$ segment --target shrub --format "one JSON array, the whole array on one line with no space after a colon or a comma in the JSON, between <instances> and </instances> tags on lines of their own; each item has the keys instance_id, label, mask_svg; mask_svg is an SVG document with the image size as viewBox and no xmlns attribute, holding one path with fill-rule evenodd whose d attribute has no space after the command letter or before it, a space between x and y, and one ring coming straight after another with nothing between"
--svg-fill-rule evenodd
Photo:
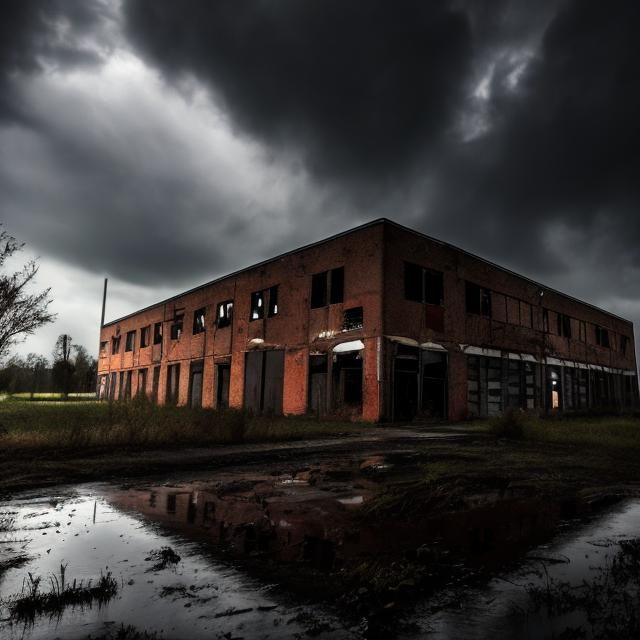
<instances>
[{"instance_id":1,"label":"shrub","mask_svg":"<svg viewBox=\"0 0 640 640\"><path fill-rule=\"evenodd\" d=\"M509 408L500 415L490 421L490 431L495 435L502 438L515 439L521 439L524 435L525 428L528 420L527 414L520 409Z\"/></svg>"}]
</instances>

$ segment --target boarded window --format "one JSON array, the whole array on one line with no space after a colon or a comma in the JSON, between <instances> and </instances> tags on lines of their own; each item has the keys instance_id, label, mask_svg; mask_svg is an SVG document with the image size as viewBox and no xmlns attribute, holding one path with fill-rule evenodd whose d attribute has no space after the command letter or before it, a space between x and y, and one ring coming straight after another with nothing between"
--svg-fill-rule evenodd
<instances>
[{"instance_id":1,"label":"boarded window","mask_svg":"<svg viewBox=\"0 0 640 640\"><path fill-rule=\"evenodd\" d=\"M231 324L233 315L233 300L229 300L219 303L217 306L216 319L217 327L220 328L228 326Z\"/></svg>"},{"instance_id":2,"label":"boarded window","mask_svg":"<svg viewBox=\"0 0 640 640\"><path fill-rule=\"evenodd\" d=\"M473 283L466 282L466 312L488 317L491 317L491 291Z\"/></svg>"},{"instance_id":3,"label":"boarded window","mask_svg":"<svg viewBox=\"0 0 640 640\"><path fill-rule=\"evenodd\" d=\"M162 342L162 322L158 322L154 324L154 342L153 340L154 345L163 343Z\"/></svg>"},{"instance_id":4,"label":"boarded window","mask_svg":"<svg viewBox=\"0 0 640 640\"><path fill-rule=\"evenodd\" d=\"M264 291L258 291L251 294L251 304L250 319L251 321L264 318Z\"/></svg>"},{"instance_id":5,"label":"boarded window","mask_svg":"<svg viewBox=\"0 0 640 640\"><path fill-rule=\"evenodd\" d=\"M205 326L206 308L201 308L194 311L193 322L193 335L201 333L205 331Z\"/></svg>"},{"instance_id":6,"label":"boarded window","mask_svg":"<svg viewBox=\"0 0 640 640\"><path fill-rule=\"evenodd\" d=\"M150 325L145 327L141 328L140 337L140 347L143 348L148 347L150 342Z\"/></svg>"},{"instance_id":7,"label":"boarded window","mask_svg":"<svg viewBox=\"0 0 640 640\"><path fill-rule=\"evenodd\" d=\"M330 287L330 304L338 304L343 302L344 298L344 267L340 267L331 270Z\"/></svg>"},{"instance_id":8,"label":"boarded window","mask_svg":"<svg viewBox=\"0 0 640 640\"><path fill-rule=\"evenodd\" d=\"M114 336L113 338L112 336L111 347L111 351L112 355L114 355L118 353L120 348L120 336Z\"/></svg>"},{"instance_id":9,"label":"boarded window","mask_svg":"<svg viewBox=\"0 0 640 640\"><path fill-rule=\"evenodd\" d=\"M268 316L273 317L277 315L279 311L278 300L278 284L269 288L269 301Z\"/></svg>"},{"instance_id":10,"label":"boarded window","mask_svg":"<svg viewBox=\"0 0 640 640\"><path fill-rule=\"evenodd\" d=\"M311 302L311 308L319 308L327 305L327 285L328 271L319 273L312 275Z\"/></svg>"},{"instance_id":11,"label":"boarded window","mask_svg":"<svg viewBox=\"0 0 640 640\"><path fill-rule=\"evenodd\" d=\"M358 307L352 308L344 311L343 330L346 331L360 329L363 327L363 307Z\"/></svg>"},{"instance_id":12,"label":"boarded window","mask_svg":"<svg viewBox=\"0 0 640 640\"><path fill-rule=\"evenodd\" d=\"M530 304L521 300L519 303L520 309L520 324L525 327L532 328L533 326L533 319L532 308Z\"/></svg>"}]
</instances>

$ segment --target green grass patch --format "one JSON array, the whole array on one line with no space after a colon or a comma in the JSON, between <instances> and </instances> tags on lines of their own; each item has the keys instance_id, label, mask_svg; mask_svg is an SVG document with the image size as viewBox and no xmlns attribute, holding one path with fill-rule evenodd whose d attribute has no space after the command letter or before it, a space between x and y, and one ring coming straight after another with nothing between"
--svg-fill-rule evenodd
<instances>
[{"instance_id":1,"label":"green grass patch","mask_svg":"<svg viewBox=\"0 0 640 640\"><path fill-rule=\"evenodd\" d=\"M33 403L10 399L0 403L0 448L6 452L22 450L63 450L84 451L91 449L172 447L177 446L203 446L220 444L290 440L337 434L358 429L353 424L327 421L323 422L310 418L294 417L252 416L237 410L218 411L210 409L154 405L141 395L126 403L40 401Z\"/></svg>"}]
</instances>

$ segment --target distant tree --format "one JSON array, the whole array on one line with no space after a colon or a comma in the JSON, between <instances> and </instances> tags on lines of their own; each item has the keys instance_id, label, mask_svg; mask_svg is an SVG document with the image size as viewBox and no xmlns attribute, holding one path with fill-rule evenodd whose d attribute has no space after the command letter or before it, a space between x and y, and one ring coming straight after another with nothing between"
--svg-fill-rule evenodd
<instances>
[{"instance_id":1,"label":"distant tree","mask_svg":"<svg viewBox=\"0 0 640 640\"><path fill-rule=\"evenodd\" d=\"M95 390L97 371L97 360L89 355L86 348L81 345L73 345L74 357L74 362L73 387L74 391L83 393Z\"/></svg>"},{"instance_id":2,"label":"distant tree","mask_svg":"<svg viewBox=\"0 0 640 640\"><path fill-rule=\"evenodd\" d=\"M6 273L6 262L24 247L24 243L19 243L3 229L0 233L0 358L6 357L10 348L21 338L31 334L37 329L55 319L55 314L50 313L48 309L51 302L49 298L49 288L36 294L27 292L28 285L32 284L38 271L38 266L35 260L28 261L18 272Z\"/></svg>"},{"instance_id":3,"label":"distant tree","mask_svg":"<svg viewBox=\"0 0 640 640\"><path fill-rule=\"evenodd\" d=\"M72 337L67 334L61 334L57 340L53 352L53 357L52 376L55 389L67 397L71 388L72 378L75 371L75 366L71 359L72 343Z\"/></svg>"},{"instance_id":4,"label":"distant tree","mask_svg":"<svg viewBox=\"0 0 640 640\"><path fill-rule=\"evenodd\" d=\"M34 353L29 353L26 359L25 364L30 376L30 383L29 388L32 400L35 393L46 391L50 387L49 378L49 362L45 357Z\"/></svg>"}]
</instances>

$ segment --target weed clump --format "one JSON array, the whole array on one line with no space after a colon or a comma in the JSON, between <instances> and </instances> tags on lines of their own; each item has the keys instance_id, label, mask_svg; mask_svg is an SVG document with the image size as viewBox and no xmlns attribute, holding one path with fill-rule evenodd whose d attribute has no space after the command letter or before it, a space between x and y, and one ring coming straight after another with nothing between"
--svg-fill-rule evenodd
<instances>
[{"instance_id":1,"label":"weed clump","mask_svg":"<svg viewBox=\"0 0 640 640\"><path fill-rule=\"evenodd\" d=\"M525 434L525 430L528 420L528 416L524 411L517 409L509 408L499 416L490 420L490 432L500 438L515 439L522 439Z\"/></svg>"},{"instance_id":2,"label":"weed clump","mask_svg":"<svg viewBox=\"0 0 640 640\"><path fill-rule=\"evenodd\" d=\"M162 570L170 566L174 566L180 562L181 556L174 551L171 547L165 546L150 552L149 556L144 561L155 561L154 565L147 571L157 571Z\"/></svg>"}]
</instances>

